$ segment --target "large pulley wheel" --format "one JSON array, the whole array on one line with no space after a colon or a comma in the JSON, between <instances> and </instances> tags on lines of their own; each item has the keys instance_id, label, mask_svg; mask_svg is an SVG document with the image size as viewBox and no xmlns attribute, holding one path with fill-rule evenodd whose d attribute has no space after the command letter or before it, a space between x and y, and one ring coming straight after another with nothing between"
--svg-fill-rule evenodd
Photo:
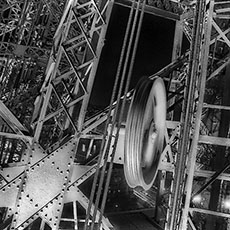
<instances>
[{"instance_id":1,"label":"large pulley wheel","mask_svg":"<svg viewBox=\"0 0 230 230\"><path fill-rule=\"evenodd\" d=\"M153 80L144 77L137 85L130 107L126 124L125 143L124 170L127 183L132 188L140 186L146 190L150 189L155 179L164 142L164 137L166 118L166 92L163 80L158 77Z\"/></svg>"}]
</instances>

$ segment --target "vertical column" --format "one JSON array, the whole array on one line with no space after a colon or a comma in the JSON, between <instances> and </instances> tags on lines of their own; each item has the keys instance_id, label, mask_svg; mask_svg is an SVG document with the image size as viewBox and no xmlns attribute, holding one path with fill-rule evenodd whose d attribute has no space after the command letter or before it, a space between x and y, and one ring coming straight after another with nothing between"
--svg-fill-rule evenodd
<instances>
[{"instance_id":1,"label":"vertical column","mask_svg":"<svg viewBox=\"0 0 230 230\"><path fill-rule=\"evenodd\" d=\"M193 183L193 179L195 168L197 149L200 129L202 110L203 103L205 90L205 87L207 71L209 55L209 50L211 34L212 24L213 11L214 5L214 1L212 0L210 3L209 9L206 22L205 24L204 33L204 42L202 46L201 58L200 69L201 67L200 74L200 81L197 82L201 84L198 84L199 100L197 104L196 118L195 121L195 130L193 134L193 139L188 159L189 163L188 164L188 171L186 185L185 204L183 209L182 218L182 229L187 229L187 225L189 216L189 208L191 200L192 188Z\"/></svg>"}]
</instances>

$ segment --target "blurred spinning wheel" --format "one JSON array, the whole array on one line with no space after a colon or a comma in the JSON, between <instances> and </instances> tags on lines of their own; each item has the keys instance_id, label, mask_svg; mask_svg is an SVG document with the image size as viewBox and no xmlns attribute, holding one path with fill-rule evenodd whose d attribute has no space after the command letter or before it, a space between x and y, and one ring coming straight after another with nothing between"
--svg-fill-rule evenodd
<instances>
[{"instance_id":1,"label":"blurred spinning wheel","mask_svg":"<svg viewBox=\"0 0 230 230\"><path fill-rule=\"evenodd\" d=\"M130 107L127 119L125 139L125 147L124 168L126 181L131 188L140 186L146 190L150 189L155 179L164 142L165 125L166 119L166 92L163 80L158 77L153 80L146 78L141 79L137 85Z\"/></svg>"}]
</instances>

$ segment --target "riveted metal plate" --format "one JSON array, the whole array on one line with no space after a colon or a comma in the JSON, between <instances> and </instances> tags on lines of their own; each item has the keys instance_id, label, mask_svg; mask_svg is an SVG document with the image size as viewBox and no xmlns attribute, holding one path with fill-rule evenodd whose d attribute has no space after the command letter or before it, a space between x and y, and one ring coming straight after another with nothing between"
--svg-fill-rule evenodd
<instances>
[{"instance_id":1,"label":"riveted metal plate","mask_svg":"<svg viewBox=\"0 0 230 230\"><path fill-rule=\"evenodd\" d=\"M9 182L9 183L22 173L25 169L25 166L28 160L28 157L30 157L29 162L30 160L30 165L32 165L39 161L46 156L46 152L42 150L42 148L37 144L34 145L33 153L29 156L29 154L32 152L28 149L25 151L24 152L21 157L21 161L14 164L15 165L10 165L10 167L3 168L0 172L1 174L5 179L5 180Z\"/></svg>"},{"instance_id":2,"label":"riveted metal plate","mask_svg":"<svg viewBox=\"0 0 230 230\"><path fill-rule=\"evenodd\" d=\"M49 222L49 225L53 230L56 226L57 228L57 221L59 216L62 211L62 202L63 196L61 195L59 195L52 200L43 208L39 211L39 216L43 218L48 224Z\"/></svg>"},{"instance_id":3,"label":"riveted metal plate","mask_svg":"<svg viewBox=\"0 0 230 230\"><path fill-rule=\"evenodd\" d=\"M17 228L20 226L32 216L45 206L59 194L62 193L61 198L63 198L64 191L68 183L68 179L69 177L71 164L75 153L76 143L71 140L62 146L58 149L42 159L32 166L30 167L25 179L23 187L19 196L17 215L14 222L17 223L13 226Z\"/></svg>"},{"instance_id":4,"label":"riveted metal plate","mask_svg":"<svg viewBox=\"0 0 230 230\"><path fill-rule=\"evenodd\" d=\"M1 172L1 176L4 177L4 178L7 182L7 184L10 184L15 178L21 174L22 174L25 169L25 166L21 165L18 166L5 168L3 168L3 170ZM1 206L1 202L0 200L0 204Z\"/></svg>"},{"instance_id":5,"label":"riveted metal plate","mask_svg":"<svg viewBox=\"0 0 230 230\"><path fill-rule=\"evenodd\" d=\"M9 208L8 213L8 215L13 214L14 212L13 208L14 209L18 192L19 186L21 182L21 177L17 177L17 178L10 182L11 183L6 184L0 188L0 207L7 207Z\"/></svg>"}]
</instances>

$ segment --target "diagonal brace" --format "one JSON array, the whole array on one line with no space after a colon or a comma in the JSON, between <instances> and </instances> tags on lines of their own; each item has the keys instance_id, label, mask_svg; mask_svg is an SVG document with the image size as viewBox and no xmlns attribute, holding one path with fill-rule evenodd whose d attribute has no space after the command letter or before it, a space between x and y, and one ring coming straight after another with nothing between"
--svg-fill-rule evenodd
<instances>
[{"instance_id":1,"label":"diagonal brace","mask_svg":"<svg viewBox=\"0 0 230 230\"><path fill-rule=\"evenodd\" d=\"M83 26L81 20L80 22L79 18L76 13L74 9L72 9L73 12L76 19L77 23L81 30L81 31L83 34L90 49L94 56L95 57L97 58L97 56L89 40L88 35L87 35L85 30Z\"/></svg>"}]
</instances>

